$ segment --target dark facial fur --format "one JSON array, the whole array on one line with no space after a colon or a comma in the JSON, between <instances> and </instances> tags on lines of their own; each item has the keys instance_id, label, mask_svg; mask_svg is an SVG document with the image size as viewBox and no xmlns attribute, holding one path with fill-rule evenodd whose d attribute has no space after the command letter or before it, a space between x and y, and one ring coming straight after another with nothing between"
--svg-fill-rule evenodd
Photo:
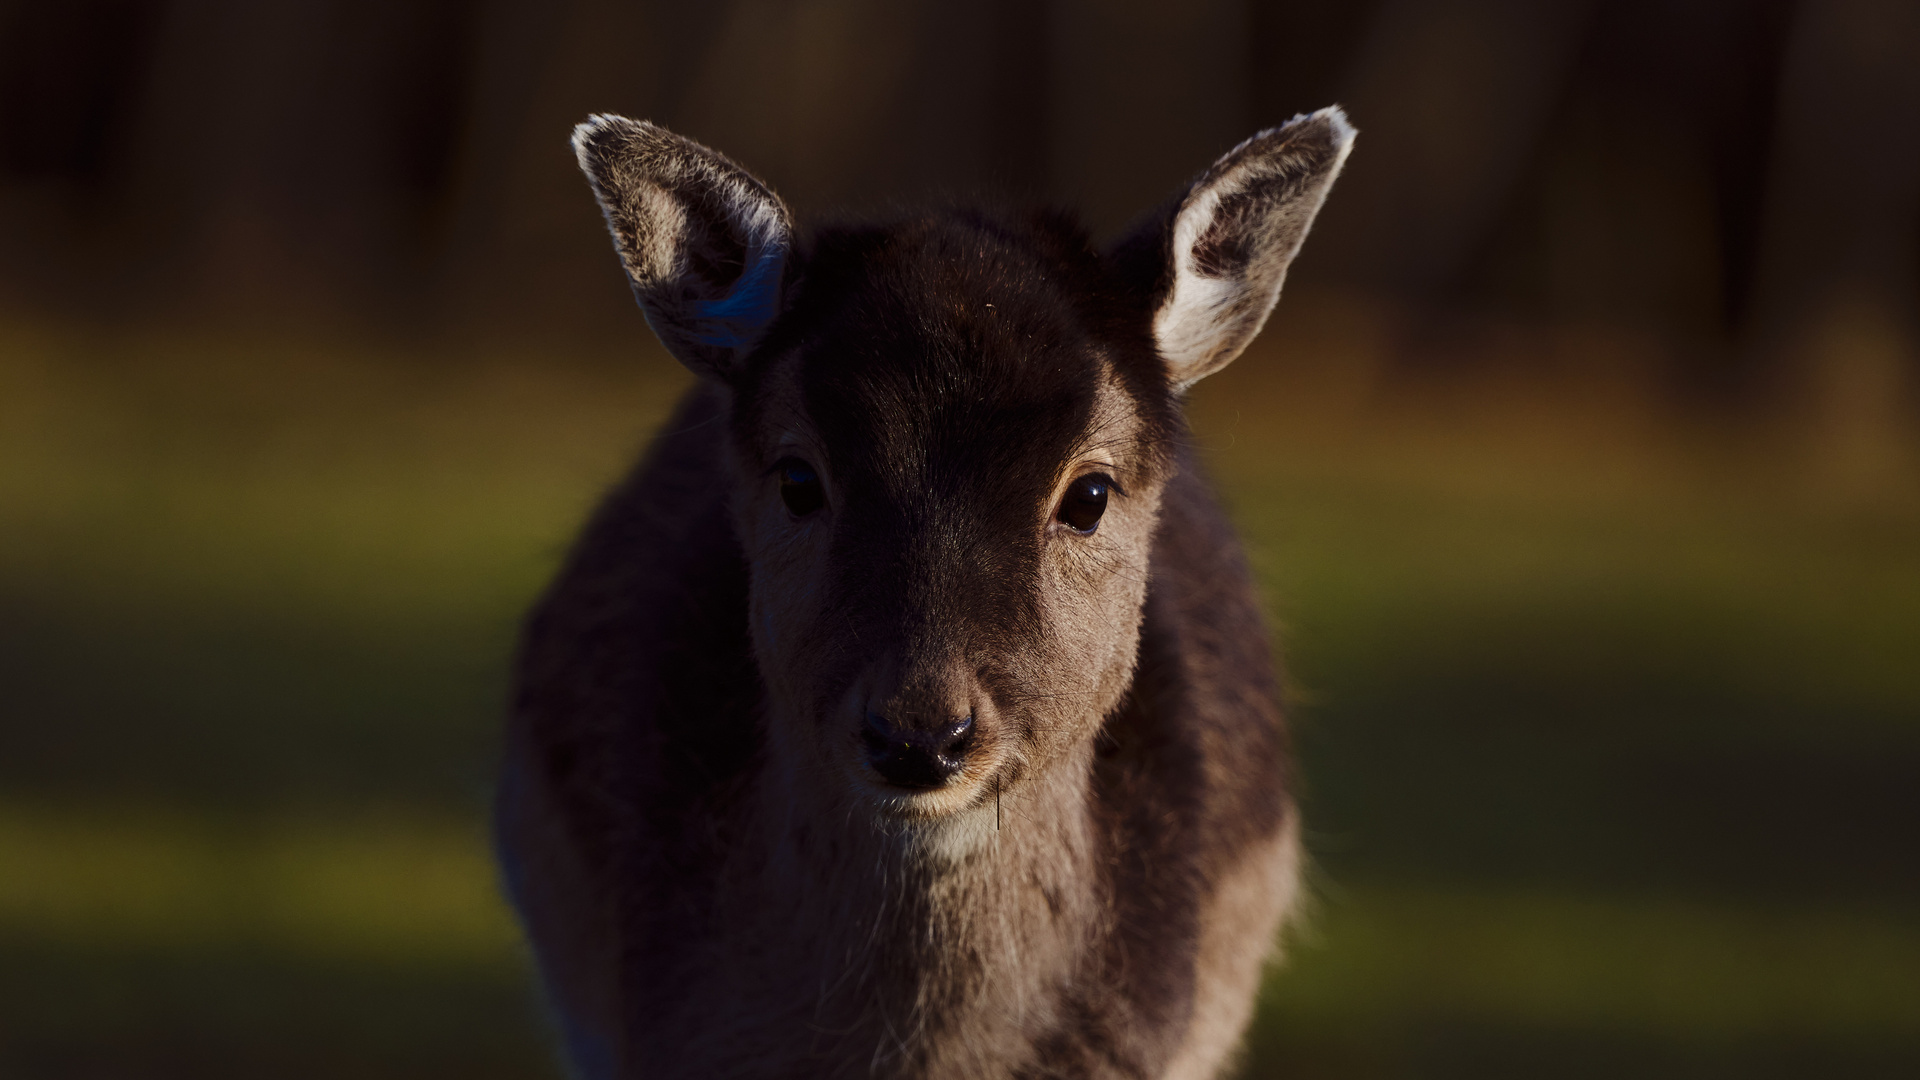
<instances>
[{"instance_id":1,"label":"dark facial fur","mask_svg":"<svg viewBox=\"0 0 1920 1080\"><path fill-rule=\"evenodd\" d=\"M1044 218L1015 228L976 213L826 233L809 252L791 309L735 381L736 513L754 571L754 643L774 694L782 749L905 812L978 807L1085 739L1122 693L1131 670L1153 518L1178 422L1150 339L1101 301L1120 292L1082 234L1064 222ZM971 714L974 724L962 774L945 794L913 799L866 782L860 734L870 714L906 729L941 727ZM799 457L817 469L827 490L825 509L795 521L764 476L781 460ZM1111 508L1087 536L1055 521L1063 486L1087 473L1112 477Z\"/></svg>"}]
</instances>

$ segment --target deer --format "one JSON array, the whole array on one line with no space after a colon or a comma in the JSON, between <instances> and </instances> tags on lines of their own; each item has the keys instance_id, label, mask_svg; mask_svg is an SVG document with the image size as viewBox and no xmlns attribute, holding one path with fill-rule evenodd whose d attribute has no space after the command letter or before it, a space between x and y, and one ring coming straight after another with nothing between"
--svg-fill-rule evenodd
<instances>
[{"instance_id":1,"label":"deer","mask_svg":"<svg viewBox=\"0 0 1920 1080\"><path fill-rule=\"evenodd\" d=\"M1184 392L1237 357L1260 331L1356 136L1341 109L1329 106L1238 144L1116 243L1099 247L1070 213L945 204L801 230L774 189L719 153L649 122L596 114L571 139L638 305L665 349L698 376L635 469L604 498L523 626L496 797L495 848L570 1070L578 1077L1210 1077L1231 1065L1281 929L1298 906L1303 857L1292 753L1262 604L1234 531L1202 472L1183 423Z\"/></svg>"}]
</instances>

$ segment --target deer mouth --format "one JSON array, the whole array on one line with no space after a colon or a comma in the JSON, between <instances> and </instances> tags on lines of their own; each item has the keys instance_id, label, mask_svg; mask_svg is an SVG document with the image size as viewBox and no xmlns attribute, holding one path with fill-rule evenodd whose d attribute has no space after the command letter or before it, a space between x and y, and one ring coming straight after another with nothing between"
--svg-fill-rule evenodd
<instances>
[{"instance_id":1,"label":"deer mouth","mask_svg":"<svg viewBox=\"0 0 1920 1080\"><path fill-rule=\"evenodd\" d=\"M991 782L952 783L942 788L917 790L871 784L866 785L869 801L881 818L912 824L929 825L954 819L973 811L983 811L990 815L994 813L995 789Z\"/></svg>"},{"instance_id":2,"label":"deer mouth","mask_svg":"<svg viewBox=\"0 0 1920 1080\"><path fill-rule=\"evenodd\" d=\"M915 821L932 821L991 804L1001 763L987 741L973 726L957 723L915 739L887 738L868 728L862 731L852 754L843 759L853 786L885 816Z\"/></svg>"}]
</instances>

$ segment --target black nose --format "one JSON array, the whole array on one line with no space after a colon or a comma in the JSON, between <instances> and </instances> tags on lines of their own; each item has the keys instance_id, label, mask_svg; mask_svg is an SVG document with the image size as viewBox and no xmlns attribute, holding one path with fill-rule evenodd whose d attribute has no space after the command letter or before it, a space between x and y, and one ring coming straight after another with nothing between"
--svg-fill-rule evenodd
<instances>
[{"instance_id":1,"label":"black nose","mask_svg":"<svg viewBox=\"0 0 1920 1080\"><path fill-rule=\"evenodd\" d=\"M971 714L943 727L930 730L895 724L882 715L869 712L862 737L870 766L890 784L904 788L929 789L940 787L959 771L972 741L974 722Z\"/></svg>"}]
</instances>

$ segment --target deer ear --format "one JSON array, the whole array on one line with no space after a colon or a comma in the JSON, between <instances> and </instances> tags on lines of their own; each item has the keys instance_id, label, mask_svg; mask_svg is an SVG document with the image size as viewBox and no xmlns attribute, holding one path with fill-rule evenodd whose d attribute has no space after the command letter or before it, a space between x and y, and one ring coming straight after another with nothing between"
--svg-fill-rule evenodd
<instances>
[{"instance_id":1,"label":"deer ear","mask_svg":"<svg viewBox=\"0 0 1920 1080\"><path fill-rule=\"evenodd\" d=\"M574 129L572 144L606 220L637 300L663 345L696 373L727 379L779 312L793 230L790 211L767 186L722 155L653 124L611 115L596 115Z\"/></svg>"},{"instance_id":2,"label":"deer ear","mask_svg":"<svg viewBox=\"0 0 1920 1080\"><path fill-rule=\"evenodd\" d=\"M1233 361L1258 333L1278 299L1285 275L1349 152L1356 133L1339 107L1329 107L1252 136L1214 163L1181 197L1170 222L1161 219L1162 255L1152 332L1176 390L1182 390Z\"/></svg>"}]
</instances>

